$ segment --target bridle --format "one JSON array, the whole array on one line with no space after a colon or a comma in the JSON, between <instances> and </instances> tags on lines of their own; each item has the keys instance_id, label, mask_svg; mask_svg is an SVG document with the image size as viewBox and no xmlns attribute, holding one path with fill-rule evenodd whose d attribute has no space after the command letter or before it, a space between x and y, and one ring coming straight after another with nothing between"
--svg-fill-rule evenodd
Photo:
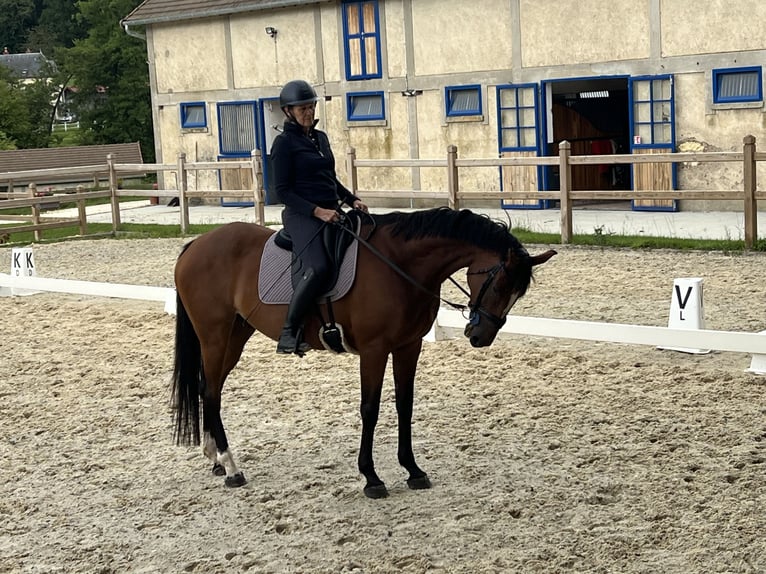
<instances>
[{"instance_id":1,"label":"bridle","mask_svg":"<svg viewBox=\"0 0 766 574\"><path fill-rule=\"evenodd\" d=\"M503 261L499 261L495 266L467 273L469 275L488 274L480 289L477 297L475 303L470 303L470 295L462 287L458 285L464 293L469 296L469 301L468 308L471 310L468 317L469 325L475 328L479 323L482 316L499 329L506 323L506 317L500 317L488 311L481 306L481 302L485 294L499 271L503 270L509 278L510 274Z\"/></svg>"}]
</instances>

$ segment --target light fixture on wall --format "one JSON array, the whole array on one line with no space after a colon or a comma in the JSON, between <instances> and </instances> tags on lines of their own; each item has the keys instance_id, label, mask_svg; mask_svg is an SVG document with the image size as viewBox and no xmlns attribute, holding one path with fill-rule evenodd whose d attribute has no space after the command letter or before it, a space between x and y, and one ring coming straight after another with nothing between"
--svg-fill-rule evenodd
<instances>
[{"instance_id":1,"label":"light fixture on wall","mask_svg":"<svg viewBox=\"0 0 766 574\"><path fill-rule=\"evenodd\" d=\"M275 39L278 33L277 29L271 26L267 26L266 28L265 26L265 31L270 37Z\"/></svg>"},{"instance_id":2,"label":"light fixture on wall","mask_svg":"<svg viewBox=\"0 0 766 574\"><path fill-rule=\"evenodd\" d=\"M407 89L403 91L402 90L401 95L407 97L414 97L422 94L422 90Z\"/></svg>"}]
</instances>

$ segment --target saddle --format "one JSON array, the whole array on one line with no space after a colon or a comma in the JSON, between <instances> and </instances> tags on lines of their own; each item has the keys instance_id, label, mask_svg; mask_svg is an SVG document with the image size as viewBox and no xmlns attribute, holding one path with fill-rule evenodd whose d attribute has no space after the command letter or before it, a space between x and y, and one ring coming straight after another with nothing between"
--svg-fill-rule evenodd
<instances>
[{"instance_id":1,"label":"saddle","mask_svg":"<svg viewBox=\"0 0 766 574\"><path fill-rule=\"evenodd\" d=\"M340 299L346 295L352 286L355 278L358 244L352 235L341 228L342 225L358 234L361 227L361 215L353 211L348 213L338 225L326 225L323 230L322 239L333 271L331 284L332 288L318 298L317 303L327 303L329 318L327 323L320 314L322 325L320 337L326 349L339 353L346 351L355 352L345 341L341 327L335 324L331 303ZM286 231L282 229L267 240L262 255L258 283L259 297L264 304L289 304L293 294L292 277L292 270L300 271L293 263L295 256L292 252L292 241Z\"/></svg>"}]
</instances>

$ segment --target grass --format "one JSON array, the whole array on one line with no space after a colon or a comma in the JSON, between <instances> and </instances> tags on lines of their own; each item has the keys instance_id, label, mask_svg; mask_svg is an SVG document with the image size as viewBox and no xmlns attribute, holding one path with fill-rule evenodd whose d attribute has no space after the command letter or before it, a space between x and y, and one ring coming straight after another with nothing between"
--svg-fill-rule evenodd
<instances>
[{"instance_id":1,"label":"grass","mask_svg":"<svg viewBox=\"0 0 766 574\"><path fill-rule=\"evenodd\" d=\"M733 252L744 252L744 240L723 240L682 238L626 235L602 234L596 232L590 235L582 234L573 236L571 244L573 245L636 249L636 250L659 249L691 250ZM533 232L520 228L514 228L513 233L523 244L560 244L561 238L559 234ZM766 241L760 241L754 246L754 251L766 251Z\"/></svg>"},{"instance_id":2,"label":"grass","mask_svg":"<svg viewBox=\"0 0 766 574\"><path fill-rule=\"evenodd\" d=\"M715 251L735 253L744 251L744 242L740 240L723 240L621 235L599 233L597 229L593 234L573 236L572 245L633 249L638 250L661 249ZM121 224L116 235L116 239L147 238L182 238L179 225L143 224ZM560 244L560 234L534 232L521 228L514 228L514 235L524 244ZM77 239L78 227L74 227L47 230L43 232L43 242L47 243L71 239ZM103 237L112 237L112 225L107 223L88 223L88 239ZM14 233L7 246L28 244L34 241L32 232ZM189 226L189 236L196 236L216 228L220 224L194 224ZM753 251L766 252L766 240L761 240L756 245Z\"/></svg>"}]
</instances>

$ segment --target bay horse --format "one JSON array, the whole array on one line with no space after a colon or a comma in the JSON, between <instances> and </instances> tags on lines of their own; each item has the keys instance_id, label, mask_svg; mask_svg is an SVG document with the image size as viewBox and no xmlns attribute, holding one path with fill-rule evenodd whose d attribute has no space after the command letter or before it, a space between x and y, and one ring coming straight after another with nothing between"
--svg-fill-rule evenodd
<instances>
[{"instance_id":1,"label":"bay horse","mask_svg":"<svg viewBox=\"0 0 766 574\"><path fill-rule=\"evenodd\" d=\"M407 213L397 212L367 216L356 238L360 241L355 279L348 294L332 304L332 311L350 346L358 352L360 364L362 433L357 466L366 479L364 494L372 499L388 496L386 486L376 473L373 460L373 438L378 417L384 375L389 354L392 358L398 426L398 461L409 473L407 484L412 489L431 488L429 477L416 463L412 448L411 426L415 374L424 336L428 333L438 314L441 284L459 270L467 267L469 321L464 332L474 348L491 345L512 306L529 288L534 267L547 261L556 251L531 256L505 224L467 210L438 208ZM176 443L200 445L200 399L202 404L203 453L214 463L213 473L224 476L226 486L241 486L247 482L232 456L220 414L222 389L226 378L238 362L246 342L256 330L276 341L285 320L287 305L262 304L257 291L263 246L275 230L254 224L240 222L223 225L185 244L175 266L177 305L174 372L172 382ZM311 316L305 321L306 340L313 349L323 349L319 338L320 318Z\"/></svg>"}]
</instances>

